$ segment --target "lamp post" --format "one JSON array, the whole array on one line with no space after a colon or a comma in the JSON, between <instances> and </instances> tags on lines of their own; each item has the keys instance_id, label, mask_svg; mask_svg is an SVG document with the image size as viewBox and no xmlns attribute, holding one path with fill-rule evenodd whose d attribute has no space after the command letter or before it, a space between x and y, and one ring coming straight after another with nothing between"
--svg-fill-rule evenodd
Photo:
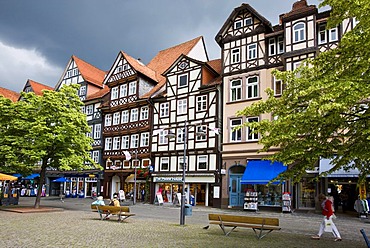
<instances>
[{"instance_id":1,"label":"lamp post","mask_svg":"<svg viewBox=\"0 0 370 248\"><path fill-rule=\"evenodd\" d=\"M137 156L138 151L136 150L135 154L134 173L134 190L133 194L134 192L133 205L137 204L136 203L136 196L137 194L136 189L137 177L136 179L137 175L136 176L137 172L137 164L135 163L138 163Z\"/></svg>"}]
</instances>

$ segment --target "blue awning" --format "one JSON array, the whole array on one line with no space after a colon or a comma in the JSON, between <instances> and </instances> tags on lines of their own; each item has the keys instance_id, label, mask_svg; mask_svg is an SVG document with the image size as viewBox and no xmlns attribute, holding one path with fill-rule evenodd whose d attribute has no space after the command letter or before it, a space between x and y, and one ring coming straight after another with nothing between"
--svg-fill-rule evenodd
<instances>
[{"instance_id":1,"label":"blue awning","mask_svg":"<svg viewBox=\"0 0 370 248\"><path fill-rule=\"evenodd\" d=\"M36 173L34 174L32 174L24 178L24 180L33 180L38 177L40 177L40 174Z\"/></svg>"},{"instance_id":2,"label":"blue awning","mask_svg":"<svg viewBox=\"0 0 370 248\"><path fill-rule=\"evenodd\" d=\"M22 175L18 173L14 174L12 175L19 178L20 177L22 177Z\"/></svg>"},{"instance_id":3,"label":"blue awning","mask_svg":"<svg viewBox=\"0 0 370 248\"><path fill-rule=\"evenodd\" d=\"M285 171L287 168L287 166L284 166L283 163L279 162L272 162L268 160L250 160L247 164L246 168L241 180L241 184L268 184L268 182L277 177L280 173ZM280 182L274 182L274 184L278 184Z\"/></svg>"}]
</instances>

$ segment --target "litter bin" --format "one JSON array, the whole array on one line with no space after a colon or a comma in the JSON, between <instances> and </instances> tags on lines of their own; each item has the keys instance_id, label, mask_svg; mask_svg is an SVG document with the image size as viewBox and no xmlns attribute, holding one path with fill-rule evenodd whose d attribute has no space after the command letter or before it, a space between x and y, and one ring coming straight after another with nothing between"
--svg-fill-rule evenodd
<instances>
[{"instance_id":1,"label":"litter bin","mask_svg":"<svg viewBox=\"0 0 370 248\"><path fill-rule=\"evenodd\" d=\"M185 207L184 211L184 215L187 216L192 216L192 205L188 204L185 204L184 207Z\"/></svg>"},{"instance_id":2,"label":"litter bin","mask_svg":"<svg viewBox=\"0 0 370 248\"><path fill-rule=\"evenodd\" d=\"M192 195L191 194L190 200L190 204L193 206L195 206L195 197Z\"/></svg>"}]
</instances>

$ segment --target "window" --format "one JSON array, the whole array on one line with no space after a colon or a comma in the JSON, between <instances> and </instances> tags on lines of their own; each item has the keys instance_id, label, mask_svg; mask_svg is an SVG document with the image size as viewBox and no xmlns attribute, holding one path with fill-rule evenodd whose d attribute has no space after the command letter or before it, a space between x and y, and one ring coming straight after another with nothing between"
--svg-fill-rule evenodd
<instances>
[{"instance_id":1,"label":"window","mask_svg":"<svg viewBox=\"0 0 370 248\"><path fill-rule=\"evenodd\" d=\"M278 49L278 53L280 54L284 52L284 38L283 36L279 36L278 39L277 43Z\"/></svg>"},{"instance_id":2,"label":"window","mask_svg":"<svg viewBox=\"0 0 370 248\"><path fill-rule=\"evenodd\" d=\"M197 111L203 111L207 110L207 95L203 95L201 96L197 96L196 98L196 102L197 102L196 104L197 108L196 106Z\"/></svg>"},{"instance_id":3,"label":"window","mask_svg":"<svg viewBox=\"0 0 370 248\"><path fill-rule=\"evenodd\" d=\"M129 110L124 110L123 112L122 110L121 123L128 123L129 121Z\"/></svg>"},{"instance_id":4,"label":"window","mask_svg":"<svg viewBox=\"0 0 370 248\"><path fill-rule=\"evenodd\" d=\"M232 60L231 63L236 63L240 62L240 50L238 47L237 49L233 49L232 52L232 58L231 56Z\"/></svg>"},{"instance_id":5,"label":"window","mask_svg":"<svg viewBox=\"0 0 370 248\"><path fill-rule=\"evenodd\" d=\"M242 20L237 20L239 21L235 21L234 24L234 29L238 29L242 27L243 25L243 24Z\"/></svg>"},{"instance_id":6,"label":"window","mask_svg":"<svg viewBox=\"0 0 370 248\"><path fill-rule=\"evenodd\" d=\"M149 133L147 132L145 133L141 133L141 139L140 146L143 147L149 146Z\"/></svg>"},{"instance_id":7,"label":"window","mask_svg":"<svg viewBox=\"0 0 370 248\"><path fill-rule=\"evenodd\" d=\"M179 170L183 170L183 169L185 165L185 171L186 169L186 164L184 164L184 157L179 157L178 160L178 165L179 169L178 167ZM187 159L186 157L185 159Z\"/></svg>"},{"instance_id":8,"label":"window","mask_svg":"<svg viewBox=\"0 0 370 248\"><path fill-rule=\"evenodd\" d=\"M276 53L276 49L275 38L271 38L270 40L269 38L269 55L275 55Z\"/></svg>"},{"instance_id":9,"label":"window","mask_svg":"<svg viewBox=\"0 0 370 248\"><path fill-rule=\"evenodd\" d=\"M169 116L169 104L168 102L166 103L161 103L160 106L160 117L165 117Z\"/></svg>"},{"instance_id":10,"label":"window","mask_svg":"<svg viewBox=\"0 0 370 248\"><path fill-rule=\"evenodd\" d=\"M121 148L122 150L129 149L129 137L127 134L126 136L122 136L122 141Z\"/></svg>"},{"instance_id":11,"label":"window","mask_svg":"<svg viewBox=\"0 0 370 248\"><path fill-rule=\"evenodd\" d=\"M113 87L111 91L111 100L114 100L118 98L118 85L117 87Z\"/></svg>"},{"instance_id":12,"label":"window","mask_svg":"<svg viewBox=\"0 0 370 248\"><path fill-rule=\"evenodd\" d=\"M87 105L85 109L86 113L86 115L92 115L93 113L93 105Z\"/></svg>"},{"instance_id":13,"label":"window","mask_svg":"<svg viewBox=\"0 0 370 248\"><path fill-rule=\"evenodd\" d=\"M120 85L120 97L123 98L121 97L126 97L127 95L127 84L122 84L124 85Z\"/></svg>"},{"instance_id":14,"label":"window","mask_svg":"<svg viewBox=\"0 0 370 248\"><path fill-rule=\"evenodd\" d=\"M93 126L89 125L89 130L91 130L87 133L86 134L87 137L92 137Z\"/></svg>"},{"instance_id":15,"label":"window","mask_svg":"<svg viewBox=\"0 0 370 248\"><path fill-rule=\"evenodd\" d=\"M118 125L120 121L120 112L117 112L113 114L113 125Z\"/></svg>"},{"instance_id":16,"label":"window","mask_svg":"<svg viewBox=\"0 0 370 248\"><path fill-rule=\"evenodd\" d=\"M99 163L99 151L93 151L92 155L92 159L93 159L95 163Z\"/></svg>"},{"instance_id":17,"label":"window","mask_svg":"<svg viewBox=\"0 0 370 248\"><path fill-rule=\"evenodd\" d=\"M183 131L186 131L182 128L178 128L180 129L177 129L177 137L176 142L179 143L183 143L185 139L185 132Z\"/></svg>"},{"instance_id":18,"label":"window","mask_svg":"<svg viewBox=\"0 0 370 248\"><path fill-rule=\"evenodd\" d=\"M131 122L138 121L138 110L136 107L135 109L131 109L131 114L130 118Z\"/></svg>"},{"instance_id":19,"label":"window","mask_svg":"<svg viewBox=\"0 0 370 248\"><path fill-rule=\"evenodd\" d=\"M240 119L234 119L230 121L231 135L231 142L236 142L241 141L241 137L242 131L241 133L241 128L237 130L232 130L236 127L242 124L242 120Z\"/></svg>"},{"instance_id":20,"label":"window","mask_svg":"<svg viewBox=\"0 0 370 248\"><path fill-rule=\"evenodd\" d=\"M333 28L329 30L329 42L337 41L338 39L338 30L337 28Z\"/></svg>"},{"instance_id":21,"label":"window","mask_svg":"<svg viewBox=\"0 0 370 248\"><path fill-rule=\"evenodd\" d=\"M178 100L177 105L178 105L177 112L179 115L184 114L188 113L187 112L187 99L180 99L182 100Z\"/></svg>"},{"instance_id":22,"label":"window","mask_svg":"<svg viewBox=\"0 0 370 248\"><path fill-rule=\"evenodd\" d=\"M253 24L253 21L251 17L248 17L250 18L246 18L244 21L244 25L246 26L249 26Z\"/></svg>"},{"instance_id":23,"label":"window","mask_svg":"<svg viewBox=\"0 0 370 248\"><path fill-rule=\"evenodd\" d=\"M140 161L137 159L133 159L132 162L132 167L135 168L135 167L138 168L140 167Z\"/></svg>"},{"instance_id":24,"label":"window","mask_svg":"<svg viewBox=\"0 0 370 248\"><path fill-rule=\"evenodd\" d=\"M133 134L135 135L131 135L131 148L137 148L139 144L139 135L137 134Z\"/></svg>"},{"instance_id":25,"label":"window","mask_svg":"<svg viewBox=\"0 0 370 248\"><path fill-rule=\"evenodd\" d=\"M160 162L160 169L163 171L168 171L169 169L169 158L167 157L161 157Z\"/></svg>"},{"instance_id":26,"label":"window","mask_svg":"<svg viewBox=\"0 0 370 248\"><path fill-rule=\"evenodd\" d=\"M257 44L250 44L252 45L248 45L248 60L256 59L257 57Z\"/></svg>"},{"instance_id":27,"label":"window","mask_svg":"<svg viewBox=\"0 0 370 248\"><path fill-rule=\"evenodd\" d=\"M325 24L323 24L319 26L318 41L319 45L320 44L326 43L326 28Z\"/></svg>"},{"instance_id":28,"label":"window","mask_svg":"<svg viewBox=\"0 0 370 248\"><path fill-rule=\"evenodd\" d=\"M293 30L294 34L293 33L294 41L295 42L300 42L305 40L305 24L303 23L298 23L293 26Z\"/></svg>"},{"instance_id":29,"label":"window","mask_svg":"<svg viewBox=\"0 0 370 248\"><path fill-rule=\"evenodd\" d=\"M101 124L95 124L94 129L94 139L100 139L101 135Z\"/></svg>"},{"instance_id":30,"label":"window","mask_svg":"<svg viewBox=\"0 0 370 248\"><path fill-rule=\"evenodd\" d=\"M206 170L207 168L207 156L198 156L198 161L197 166L198 170Z\"/></svg>"},{"instance_id":31,"label":"window","mask_svg":"<svg viewBox=\"0 0 370 248\"><path fill-rule=\"evenodd\" d=\"M141 120L146 120L148 119L149 109L147 106L145 106L141 108L140 119Z\"/></svg>"},{"instance_id":32,"label":"window","mask_svg":"<svg viewBox=\"0 0 370 248\"><path fill-rule=\"evenodd\" d=\"M275 96L279 96L283 94L282 93L284 89L283 86L284 88L284 86L281 80L276 80L278 79L274 78L274 94Z\"/></svg>"},{"instance_id":33,"label":"window","mask_svg":"<svg viewBox=\"0 0 370 248\"><path fill-rule=\"evenodd\" d=\"M106 138L105 141L105 150L111 150L112 148L112 138Z\"/></svg>"},{"instance_id":34,"label":"window","mask_svg":"<svg viewBox=\"0 0 370 248\"><path fill-rule=\"evenodd\" d=\"M80 87L79 96L84 96L86 93L86 86L85 85Z\"/></svg>"},{"instance_id":35,"label":"window","mask_svg":"<svg viewBox=\"0 0 370 248\"><path fill-rule=\"evenodd\" d=\"M111 126L112 122L112 114L107 114L105 117L105 126Z\"/></svg>"},{"instance_id":36,"label":"window","mask_svg":"<svg viewBox=\"0 0 370 248\"><path fill-rule=\"evenodd\" d=\"M168 135L168 130L162 130L159 134L159 144L167 144L168 142L168 140L166 136Z\"/></svg>"},{"instance_id":37,"label":"window","mask_svg":"<svg viewBox=\"0 0 370 248\"><path fill-rule=\"evenodd\" d=\"M77 76L79 74L79 70L76 68L74 69L73 70L73 76Z\"/></svg>"},{"instance_id":38,"label":"window","mask_svg":"<svg viewBox=\"0 0 370 248\"><path fill-rule=\"evenodd\" d=\"M258 133L253 133L254 129L253 129L249 127L247 129L247 140L250 141L254 141L258 140ZM247 118L247 122L258 122L258 117L250 117L252 118Z\"/></svg>"},{"instance_id":39,"label":"window","mask_svg":"<svg viewBox=\"0 0 370 248\"><path fill-rule=\"evenodd\" d=\"M247 78L247 98L255 98L259 96L259 87L258 77L256 76L251 77Z\"/></svg>"},{"instance_id":40,"label":"window","mask_svg":"<svg viewBox=\"0 0 370 248\"><path fill-rule=\"evenodd\" d=\"M188 85L188 75L186 74L182 74L184 75L181 75L178 77L179 87L184 87Z\"/></svg>"},{"instance_id":41,"label":"window","mask_svg":"<svg viewBox=\"0 0 370 248\"><path fill-rule=\"evenodd\" d=\"M231 82L231 90L230 88L231 101L234 101L241 100L242 88L242 83L240 79L239 79Z\"/></svg>"},{"instance_id":42,"label":"window","mask_svg":"<svg viewBox=\"0 0 370 248\"><path fill-rule=\"evenodd\" d=\"M133 95L136 94L136 81L132 82L130 82L129 85L129 95Z\"/></svg>"},{"instance_id":43,"label":"window","mask_svg":"<svg viewBox=\"0 0 370 248\"><path fill-rule=\"evenodd\" d=\"M113 140L113 150L119 150L120 146L120 137L114 137Z\"/></svg>"},{"instance_id":44,"label":"window","mask_svg":"<svg viewBox=\"0 0 370 248\"><path fill-rule=\"evenodd\" d=\"M207 126L203 125L199 125L201 126L196 126L196 140L198 141L202 141L207 140Z\"/></svg>"},{"instance_id":45,"label":"window","mask_svg":"<svg viewBox=\"0 0 370 248\"><path fill-rule=\"evenodd\" d=\"M295 70L300 67L300 66L302 62L300 61L298 62L294 62L293 65L293 70ZM296 78L297 76L299 79L300 75L300 72L297 72L296 74Z\"/></svg>"}]
</instances>

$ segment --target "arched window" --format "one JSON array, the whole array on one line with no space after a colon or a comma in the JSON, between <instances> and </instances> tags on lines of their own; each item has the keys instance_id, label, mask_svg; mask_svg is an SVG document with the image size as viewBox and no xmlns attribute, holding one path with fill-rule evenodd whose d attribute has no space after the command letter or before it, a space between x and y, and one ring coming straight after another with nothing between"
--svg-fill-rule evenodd
<instances>
[{"instance_id":1,"label":"arched window","mask_svg":"<svg viewBox=\"0 0 370 248\"><path fill-rule=\"evenodd\" d=\"M301 23L298 23L293 26L293 30L294 34L293 33L294 41L294 42L298 42L306 40L305 39L305 23L299 22Z\"/></svg>"}]
</instances>

